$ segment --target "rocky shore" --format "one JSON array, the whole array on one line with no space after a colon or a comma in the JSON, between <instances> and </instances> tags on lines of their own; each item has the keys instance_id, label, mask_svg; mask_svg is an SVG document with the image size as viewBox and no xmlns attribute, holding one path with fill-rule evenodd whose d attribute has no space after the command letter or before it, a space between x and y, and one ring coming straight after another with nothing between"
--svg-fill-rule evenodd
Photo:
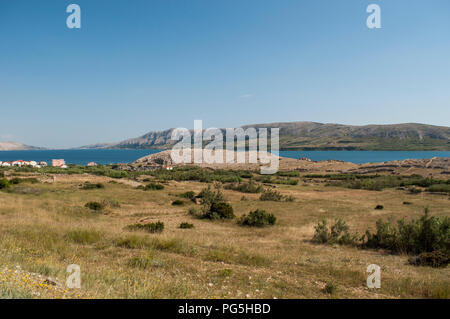
<instances>
[{"instance_id":1,"label":"rocky shore","mask_svg":"<svg viewBox=\"0 0 450 319\"><path fill-rule=\"evenodd\" d=\"M279 171L296 170L301 172L314 173L343 173L366 174L386 174L401 175L405 174L409 175L416 174L427 176L431 175L435 176L440 175L447 178L450 174L450 158L413 159L376 163L357 164L353 163L334 160L318 161L313 161L305 159L296 159L279 157ZM169 150L143 157L132 163L120 165L120 168L124 170L139 170L137 171L165 168L169 169L173 167L184 166L195 166L213 169L235 169L256 171L264 164L260 164L260 159L258 156L258 164L248 164L249 152L246 152L246 164L233 163L219 164L210 164L206 163L196 164L178 164L174 163L171 157L171 152ZM234 156L237 156L236 151ZM268 156L275 156L271 154Z\"/></svg>"}]
</instances>

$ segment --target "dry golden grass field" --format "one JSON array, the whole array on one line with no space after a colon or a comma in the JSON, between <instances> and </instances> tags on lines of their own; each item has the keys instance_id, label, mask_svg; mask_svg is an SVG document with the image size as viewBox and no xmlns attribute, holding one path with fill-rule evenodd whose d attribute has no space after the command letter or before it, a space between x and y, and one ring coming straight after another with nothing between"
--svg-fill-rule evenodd
<instances>
[{"instance_id":1,"label":"dry golden grass field","mask_svg":"<svg viewBox=\"0 0 450 319\"><path fill-rule=\"evenodd\" d=\"M304 181L301 177L298 185L276 185L277 189L284 195L292 195L296 200L292 202L268 202L259 200L260 194L247 194L224 189L223 194L238 216L260 207L278 218L275 226L262 228L241 227L234 221L211 221L193 218L188 212L189 208L200 206L189 200L180 198L179 194L189 191L198 193L209 184L198 182L164 182L164 190L144 190L136 188L141 182L85 174L73 175L56 175L54 182L49 175L22 173L18 177L37 177L41 182L36 184L21 183L11 191L0 191L0 296L4 298L450 298L450 269L412 266L408 264L408 256L390 254L381 250L367 250L346 246L318 245L311 242L315 225L323 218L330 220L341 218L350 226L351 231L362 234L380 218L416 218L422 215L426 206L434 216L450 216L449 195L424 193L414 195L395 189L379 191L357 190L327 186L318 181ZM366 286L366 268L370 263L381 266L381 289L369 290ZM78 264L81 269L81 289L70 289L64 286L67 276L66 269L69 264ZM163 233L150 234L143 231L126 229L129 224L163 221L165 225ZM85 204L92 201L108 203L107 207L98 213L87 208ZM88 181L105 185L100 189L84 190L79 186ZM193 229L179 229L182 222L194 223ZM172 202L178 199L185 203L181 206L173 206ZM384 210L374 210L375 205L384 205ZM335 288L330 292L323 288L328 285Z\"/></svg>"}]
</instances>

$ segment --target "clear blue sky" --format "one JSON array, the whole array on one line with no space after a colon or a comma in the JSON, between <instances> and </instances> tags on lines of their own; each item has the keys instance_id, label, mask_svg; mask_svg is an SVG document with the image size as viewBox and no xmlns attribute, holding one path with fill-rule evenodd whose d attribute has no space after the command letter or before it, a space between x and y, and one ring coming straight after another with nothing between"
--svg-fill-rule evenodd
<instances>
[{"instance_id":1,"label":"clear blue sky","mask_svg":"<svg viewBox=\"0 0 450 319\"><path fill-rule=\"evenodd\" d=\"M202 119L207 127L233 127L245 124L281 121L311 121L353 124L417 122L448 126L450 122L450 1L446 0L192 0L113 0L44 0L40 1L0 0L0 141L11 140L37 146L54 147L72 147L99 142L111 142L141 135L148 131L177 127L193 127L193 119ZM369 30L366 26L366 6L372 3L380 4L382 11L382 30ZM82 11L82 28L74 31L66 27L66 6L71 3L79 4Z\"/></svg>"}]
</instances>

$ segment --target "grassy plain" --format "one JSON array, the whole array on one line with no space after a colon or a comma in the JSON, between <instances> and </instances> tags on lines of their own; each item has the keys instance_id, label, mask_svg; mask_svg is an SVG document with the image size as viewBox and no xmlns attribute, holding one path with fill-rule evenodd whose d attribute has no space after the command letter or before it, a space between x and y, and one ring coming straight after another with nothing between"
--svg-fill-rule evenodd
<instances>
[{"instance_id":1,"label":"grassy plain","mask_svg":"<svg viewBox=\"0 0 450 319\"><path fill-rule=\"evenodd\" d=\"M326 186L324 181L294 177L300 181L297 185L273 185L283 196L293 196L294 202L259 201L260 194L244 194L238 191L223 189L223 194L238 216L259 208L276 215L277 223L274 227L254 228L239 226L235 221L212 221L196 219L188 213L189 208L199 206L179 195L192 190L197 194L209 184L192 181L164 181L164 190L144 190L136 188L146 176L141 176L139 181L84 174L58 175L31 173L18 173L19 177L36 177L40 183L21 183L8 190L0 191L0 297L9 298L450 298L450 267L440 269L408 265L408 256L344 246L316 245L310 242L318 220L342 218L350 227L351 231L363 234L367 228L373 228L378 218L418 218L427 206L434 216L450 216L449 196L444 194L412 194L393 188L375 191ZM66 269L69 264L78 264L81 268L82 289L68 289L64 286L67 276ZM381 265L381 289L369 290L366 286L366 269L369 264ZM126 227L130 225L159 221L165 224L163 232L152 234ZM101 212L86 208L85 204L93 201L106 203L106 207ZM104 188L82 189L85 182L102 183ZM183 222L193 224L195 228L183 229L178 227ZM176 200L183 200L183 206L171 204ZM328 285L336 287L332 292L324 288ZM48 277L57 285L44 283ZM374 210L377 205L383 205L383 210Z\"/></svg>"}]
</instances>

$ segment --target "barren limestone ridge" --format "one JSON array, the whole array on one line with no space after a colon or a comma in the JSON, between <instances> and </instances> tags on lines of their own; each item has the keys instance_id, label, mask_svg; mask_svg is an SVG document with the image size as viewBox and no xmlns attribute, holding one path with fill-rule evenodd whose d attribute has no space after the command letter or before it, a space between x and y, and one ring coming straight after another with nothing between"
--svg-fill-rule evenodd
<instances>
[{"instance_id":1,"label":"barren limestone ridge","mask_svg":"<svg viewBox=\"0 0 450 319\"><path fill-rule=\"evenodd\" d=\"M383 125L371 125L359 126L336 124L327 124L311 122L287 122L285 123L255 124L243 126L243 129L253 128L257 129L264 128L279 128L280 144L280 149L285 150L439 150L443 151L450 150L450 127L445 127L414 123ZM128 139L117 143L99 144L81 147L83 148L124 149L169 149L177 142L170 139L174 128L162 131L152 131L139 137ZM225 128L221 131L225 135Z\"/></svg>"},{"instance_id":2,"label":"barren limestone ridge","mask_svg":"<svg viewBox=\"0 0 450 319\"><path fill-rule=\"evenodd\" d=\"M419 174L424 176L429 174L438 175L450 175L450 158L412 159L379 163L355 164L350 162L346 162L334 160L318 161L312 161L305 159L296 159L279 157L279 168L281 171L294 170L305 172L323 172L346 173L371 174L378 173L403 174ZM122 165L121 168L127 170L138 170L140 171L164 167L190 165L194 165L205 168L218 169L259 170L260 166L265 164L261 164L259 156L257 156L258 164L249 164L249 152L245 152L246 160L245 164L228 163L226 164L210 164L206 163L196 164L178 164L174 163L171 157L171 151L162 151L162 152L143 157L132 163ZM263 157L274 158L275 155L266 153ZM234 152L234 159L238 155Z\"/></svg>"}]
</instances>

